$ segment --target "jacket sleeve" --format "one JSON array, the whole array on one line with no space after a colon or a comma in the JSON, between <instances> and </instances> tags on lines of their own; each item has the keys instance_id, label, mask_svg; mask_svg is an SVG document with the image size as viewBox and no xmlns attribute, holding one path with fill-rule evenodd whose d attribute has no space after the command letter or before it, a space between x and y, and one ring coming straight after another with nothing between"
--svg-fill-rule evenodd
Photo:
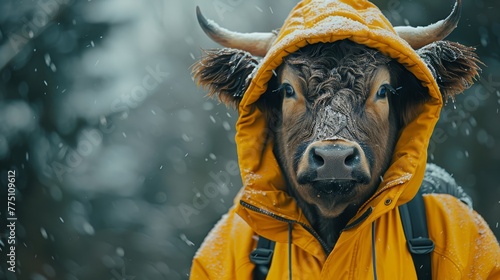
<instances>
[{"instance_id":1,"label":"jacket sleeve","mask_svg":"<svg viewBox=\"0 0 500 280\"><path fill-rule=\"evenodd\" d=\"M210 279L208 274L204 267L202 262L195 258L193 261L190 274L190 279Z\"/></svg>"},{"instance_id":2,"label":"jacket sleeve","mask_svg":"<svg viewBox=\"0 0 500 280\"><path fill-rule=\"evenodd\" d=\"M250 262L249 255L251 251L255 246L256 241L252 238L253 232L249 226L234 212L234 207L226 214L225 214L207 236L193 259L190 275L190 279L196 280L201 279L226 280L251 280L251 277L254 265Z\"/></svg>"},{"instance_id":3,"label":"jacket sleeve","mask_svg":"<svg viewBox=\"0 0 500 280\"><path fill-rule=\"evenodd\" d=\"M428 219L428 225L430 237L435 243L435 248L433 256L433 279L500 279L500 246L489 226L479 214L451 195L443 194L428 194L423 197L426 203L426 211Z\"/></svg>"},{"instance_id":4,"label":"jacket sleeve","mask_svg":"<svg viewBox=\"0 0 500 280\"><path fill-rule=\"evenodd\" d=\"M473 275L477 272L484 272L485 277L481 279L500 279L500 247L496 238L486 222L478 213L474 212L474 219L478 229L478 232L474 246L475 248L475 252L474 256L471 256L472 264L473 269L469 272Z\"/></svg>"}]
</instances>

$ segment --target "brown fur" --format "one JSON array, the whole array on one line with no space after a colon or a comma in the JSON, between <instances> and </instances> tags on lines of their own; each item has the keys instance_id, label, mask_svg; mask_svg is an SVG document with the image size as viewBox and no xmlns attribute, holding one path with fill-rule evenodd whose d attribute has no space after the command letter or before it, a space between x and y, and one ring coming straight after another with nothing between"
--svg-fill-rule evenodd
<instances>
[{"instance_id":1,"label":"brown fur","mask_svg":"<svg viewBox=\"0 0 500 280\"><path fill-rule=\"evenodd\" d=\"M234 49L225 48L221 49L209 50L204 51L204 55L201 60L194 64L192 72L194 78L198 84L208 89L208 96L212 97L217 96L220 101L225 104L234 108L237 106L248 86L250 81L250 76L258 63L257 59L247 52Z\"/></svg>"},{"instance_id":2,"label":"brown fur","mask_svg":"<svg viewBox=\"0 0 500 280\"><path fill-rule=\"evenodd\" d=\"M278 148L277 154L288 183L289 192L296 200L313 226L324 240L332 247L335 243L341 230L357 210L360 205L374 193L379 183L379 178L388 166L397 134L396 121L393 114L376 112L389 106L388 101L374 101L374 94L378 88L372 89L376 82L373 78L380 68L387 68L390 72L399 70L399 68L391 69L387 67L391 60L378 52L348 41L337 42L339 43L310 45L286 57L283 65L278 72L280 82L291 82L295 76L294 87L297 92L297 101L283 99L283 111L280 129L276 135ZM319 192L307 184L303 185L297 182L297 173L299 162L305 151L304 147L315 141L327 137L338 137L359 143L370 161L371 176L369 182L357 185L353 193L346 197L342 195L329 196ZM339 122L331 117L324 119L329 115L321 112L329 105L336 114L345 116L345 122L338 128ZM325 133L319 137L317 133ZM294 111L291 115L287 110ZM319 125L320 129L313 129Z\"/></svg>"},{"instance_id":3,"label":"brown fur","mask_svg":"<svg viewBox=\"0 0 500 280\"><path fill-rule=\"evenodd\" d=\"M445 99L451 98L467 89L471 86L481 70L478 64L482 64L475 52L475 48L465 46L456 42L444 41L438 41L423 47L417 51L420 57L424 60L436 79L440 88L442 94Z\"/></svg>"}]
</instances>

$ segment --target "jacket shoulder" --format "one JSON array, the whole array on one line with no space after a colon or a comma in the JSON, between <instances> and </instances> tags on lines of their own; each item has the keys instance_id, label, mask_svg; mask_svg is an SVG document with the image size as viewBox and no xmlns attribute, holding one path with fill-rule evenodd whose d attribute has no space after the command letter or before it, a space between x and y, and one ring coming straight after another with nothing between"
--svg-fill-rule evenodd
<instances>
[{"instance_id":1,"label":"jacket shoulder","mask_svg":"<svg viewBox=\"0 0 500 280\"><path fill-rule=\"evenodd\" d=\"M426 211L430 238L435 242L435 250L432 257L433 267L433 279L447 279L451 274L456 275L457 279L500 279L500 248L498 242L487 224L480 215L454 196L446 194L425 194L424 199L426 206Z\"/></svg>"},{"instance_id":2,"label":"jacket shoulder","mask_svg":"<svg viewBox=\"0 0 500 280\"><path fill-rule=\"evenodd\" d=\"M251 275L254 266L250 261L249 256L250 252L254 249L256 242L253 231L246 222L235 213L234 208L231 208L228 213L222 216L222 217L204 240L194 257L191 269L190 279L251 279Z\"/></svg>"}]
</instances>

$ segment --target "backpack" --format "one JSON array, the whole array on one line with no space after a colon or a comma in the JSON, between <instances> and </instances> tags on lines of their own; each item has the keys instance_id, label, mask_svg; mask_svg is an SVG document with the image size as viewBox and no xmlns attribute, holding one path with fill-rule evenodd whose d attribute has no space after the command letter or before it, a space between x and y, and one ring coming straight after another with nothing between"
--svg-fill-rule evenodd
<instances>
[{"instance_id":1,"label":"backpack","mask_svg":"<svg viewBox=\"0 0 500 280\"><path fill-rule=\"evenodd\" d=\"M423 194L435 193L444 194L448 194L454 196L472 209L473 205L472 200L456 182L452 176L440 167L434 164L428 163L426 169L423 181L417 194L412 200L405 204L399 206L400 214L404 232L407 242L408 249L411 253L418 279L420 280L432 278L431 267L431 254L434 249L434 242L429 238L428 233L425 206L423 198ZM262 280L266 279L272 259L275 242L260 236L259 237L256 249L251 252L250 257L251 262L256 265L253 272L254 280Z\"/></svg>"}]
</instances>

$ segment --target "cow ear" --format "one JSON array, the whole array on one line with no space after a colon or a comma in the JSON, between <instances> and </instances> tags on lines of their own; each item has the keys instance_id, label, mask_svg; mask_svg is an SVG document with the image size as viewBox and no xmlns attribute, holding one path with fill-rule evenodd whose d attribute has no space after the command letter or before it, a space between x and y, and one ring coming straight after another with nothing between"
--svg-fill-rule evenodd
<instances>
[{"instance_id":1,"label":"cow ear","mask_svg":"<svg viewBox=\"0 0 500 280\"><path fill-rule=\"evenodd\" d=\"M420 48L417 52L422 59L423 59L434 76L442 93L445 100L452 98L471 86L481 70L478 64L482 64L475 52L475 48L465 46L455 42L445 41L438 41Z\"/></svg>"},{"instance_id":2,"label":"cow ear","mask_svg":"<svg viewBox=\"0 0 500 280\"><path fill-rule=\"evenodd\" d=\"M205 50L201 59L193 65L193 76L198 85L208 90L208 96L212 97L216 97L227 106L235 108L237 107L250 83L252 73L258 64L258 59L249 53L241 50L226 48L221 49Z\"/></svg>"}]
</instances>

